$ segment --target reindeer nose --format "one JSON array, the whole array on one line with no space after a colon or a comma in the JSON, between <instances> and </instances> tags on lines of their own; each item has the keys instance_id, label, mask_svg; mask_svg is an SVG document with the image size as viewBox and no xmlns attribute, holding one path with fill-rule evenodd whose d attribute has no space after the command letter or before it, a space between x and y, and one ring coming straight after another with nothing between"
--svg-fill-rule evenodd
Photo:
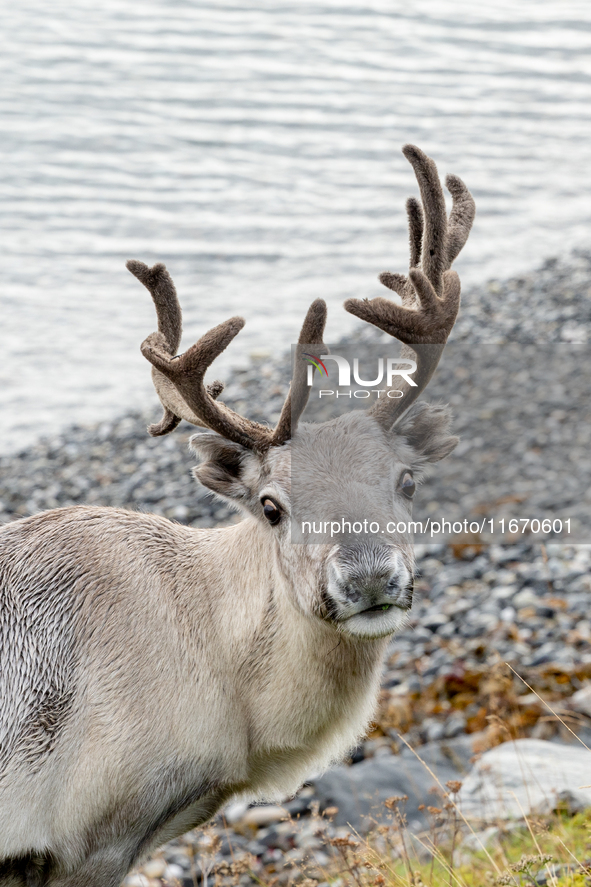
<instances>
[{"instance_id":1,"label":"reindeer nose","mask_svg":"<svg viewBox=\"0 0 591 887\"><path fill-rule=\"evenodd\" d=\"M353 578L345 581L341 579L338 583L340 589L345 597L352 603L364 602L367 608L386 609L393 605L403 609L408 609L412 606L413 588L413 577L405 570L403 576L397 571L388 576L372 576Z\"/></svg>"},{"instance_id":2,"label":"reindeer nose","mask_svg":"<svg viewBox=\"0 0 591 887\"><path fill-rule=\"evenodd\" d=\"M342 600L348 603L364 609L387 609L393 605L401 609L409 609L412 603L413 587L413 575L404 563L400 555L382 547L361 549L357 547L353 550L349 549L342 550L335 565L334 576L336 587Z\"/></svg>"}]
</instances>

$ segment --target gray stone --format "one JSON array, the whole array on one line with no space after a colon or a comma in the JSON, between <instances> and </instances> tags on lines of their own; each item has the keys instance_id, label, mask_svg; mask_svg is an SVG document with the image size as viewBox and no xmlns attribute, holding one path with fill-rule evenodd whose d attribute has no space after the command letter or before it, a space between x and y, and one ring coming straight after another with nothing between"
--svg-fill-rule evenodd
<instances>
[{"instance_id":1,"label":"gray stone","mask_svg":"<svg viewBox=\"0 0 591 887\"><path fill-rule=\"evenodd\" d=\"M427 743L428 742L437 741L443 739L445 731L444 724L433 718L428 718L423 721L422 729L422 733Z\"/></svg>"},{"instance_id":2,"label":"gray stone","mask_svg":"<svg viewBox=\"0 0 591 887\"><path fill-rule=\"evenodd\" d=\"M492 822L502 819L518 819L533 813L548 813L562 803L566 803L573 811L591 806L591 755L586 748L534 739L519 739L496 747L483 754L463 783L459 796L461 810L466 818Z\"/></svg>"},{"instance_id":3,"label":"gray stone","mask_svg":"<svg viewBox=\"0 0 591 887\"><path fill-rule=\"evenodd\" d=\"M393 796L408 795L408 801L400 807L406 814L410 831L429 827L429 821L424 812L418 809L420 805L438 805L438 797L429 791L434 787L439 793L439 801L447 780L462 780L472 753L472 744L467 736L445 743L431 743L417 750L424 764L406 747L402 754L396 756L371 758L352 767L336 767L314 780L315 794L321 804L321 809L332 806L339 807L334 821L337 826L349 825L362 832L368 832L376 822L385 821L389 813L384 806L384 801ZM439 781L435 780L429 771L433 772Z\"/></svg>"},{"instance_id":4,"label":"gray stone","mask_svg":"<svg viewBox=\"0 0 591 887\"><path fill-rule=\"evenodd\" d=\"M466 718L462 712L456 712L448 718L445 724L444 734L446 738L450 739L459 735L465 731L466 725Z\"/></svg>"},{"instance_id":5,"label":"gray stone","mask_svg":"<svg viewBox=\"0 0 591 887\"><path fill-rule=\"evenodd\" d=\"M288 812L285 808L277 805L263 805L250 808L244 814L241 820L242 824L259 828L279 822L287 818Z\"/></svg>"}]
</instances>

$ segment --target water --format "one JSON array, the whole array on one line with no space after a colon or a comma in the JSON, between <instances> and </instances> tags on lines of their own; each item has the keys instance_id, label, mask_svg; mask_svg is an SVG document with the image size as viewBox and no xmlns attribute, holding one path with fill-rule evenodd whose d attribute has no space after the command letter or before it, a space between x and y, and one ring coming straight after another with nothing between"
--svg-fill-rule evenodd
<instances>
[{"instance_id":1,"label":"water","mask_svg":"<svg viewBox=\"0 0 591 887\"><path fill-rule=\"evenodd\" d=\"M155 402L139 343L155 327L150 297L123 267L128 257L167 262L185 306L185 346L204 329L238 312L248 324L230 349L224 369L243 361L249 352L276 353L294 340L307 304L320 294L329 300L329 341L358 323L340 307L345 297L385 294L376 279L378 271L407 269L404 199L416 190L411 169L398 150L405 141L415 142L436 158L441 172L456 171L468 182L478 202L477 224L457 266L466 285L531 269L546 257L588 244L591 216L591 5L581 2L490 0L485 4L446 0L400 0L236 3L217 0L155 2L22 0L3 4L0 61L2 300L0 392L0 451L11 450L73 421L86 422Z\"/></svg>"}]
</instances>

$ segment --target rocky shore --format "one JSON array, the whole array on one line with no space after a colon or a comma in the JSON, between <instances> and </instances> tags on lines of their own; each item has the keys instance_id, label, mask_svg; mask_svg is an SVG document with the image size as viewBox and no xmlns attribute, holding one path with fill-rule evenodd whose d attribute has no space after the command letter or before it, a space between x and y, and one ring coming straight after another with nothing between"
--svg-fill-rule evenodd
<instances>
[{"instance_id":1,"label":"rocky shore","mask_svg":"<svg viewBox=\"0 0 591 887\"><path fill-rule=\"evenodd\" d=\"M576 409L586 411L574 441L568 411L557 394L544 405L547 440L531 441L525 428L513 438L523 443L522 451L487 462L480 447L470 446L441 465L419 493L425 507L448 502L449 483L465 485L465 501L473 511L479 503L469 494L472 484L488 496L488 514L506 514L505 490L518 490L529 469L532 495L512 502L519 516L529 509L551 508L564 516L569 507L579 514L582 544L543 543L534 536L516 535L509 544L487 544L480 538L461 538L446 544L417 546L418 575L411 621L390 643L376 723L366 741L350 756L349 768L365 767L364 782L371 784L369 761L408 760L408 746L438 758L448 748L453 773L460 778L469 770L471 757L515 737L574 743L573 731L591 746L591 701L585 689L591 685L591 534L590 501L586 496L591 487L591 424L586 387L581 383ZM93 427L74 427L23 452L0 458L0 521L5 522L51 508L80 503L148 510L196 527L224 524L238 519L227 506L213 500L190 476L194 460L186 445L193 430L183 423L171 437L151 440L144 428L159 417L157 405L150 416L133 412ZM281 884L293 880L304 859L311 860L308 873L321 882L330 854L330 843L357 814L345 799L325 818L311 815L333 805L330 786L319 778L281 808L245 808L234 804L212 828L171 843L127 882L129 887L166 882L195 886L216 862L237 867L232 876L243 883L275 873ZM579 253L518 279L491 282L466 294L454 337L456 343L585 345L591 336L591 253ZM283 401L289 374L288 359L281 363L257 362L234 376L223 396L234 408L256 419L274 421ZM444 365L426 399L452 400L461 431L468 426L464 403L471 418L490 403L494 382L490 365L463 390L453 385L458 364L448 370ZM566 350L566 377L583 378L589 362L586 350ZM358 338L367 342L375 334L364 328ZM503 434L491 444L503 453Z\"/></svg>"}]
</instances>

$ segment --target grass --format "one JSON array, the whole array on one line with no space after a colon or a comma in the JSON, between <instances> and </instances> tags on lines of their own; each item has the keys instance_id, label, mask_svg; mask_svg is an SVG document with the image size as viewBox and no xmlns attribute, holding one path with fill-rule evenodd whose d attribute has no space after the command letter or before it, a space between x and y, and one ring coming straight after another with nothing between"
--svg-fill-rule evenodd
<instances>
[{"instance_id":1,"label":"grass","mask_svg":"<svg viewBox=\"0 0 591 887\"><path fill-rule=\"evenodd\" d=\"M542 818L528 818L525 823L501 823L481 834L470 835L466 842L467 829L461 827L450 799L438 808L430 807L433 824L431 831L421 836L405 835L403 801L395 799L396 808L389 824L383 825L366 839L358 839L346 848L349 863L345 867L337 865L337 877L351 887L487 887L491 885L511 885L515 887L536 887L543 884L552 887L587 887L591 884L591 820L591 810L571 816L564 811ZM485 849L478 849L478 838L482 841Z\"/></svg>"},{"instance_id":2,"label":"grass","mask_svg":"<svg viewBox=\"0 0 591 887\"><path fill-rule=\"evenodd\" d=\"M194 887L199 887L198 869L204 876L200 887L247 887L253 883L263 887L366 887L492 887L499 884L514 887L591 887L591 809L571 816L565 808L546 816L527 816L519 822L500 821L482 832L465 820L456 801L462 783L453 781L438 787L438 795L430 797L422 809L432 826L422 834L411 834L406 825L404 796L387 799L379 824L367 837L331 825L337 809L326 809L321 816L317 804L310 817L288 822L291 834L313 831L327 854L320 864L312 851L306 859L284 856L269 866L250 854L237 851L230 859L216 864L215 855L220 843L219 832L210 825L200 837L195 836L192 881ZM483 749L524 734L523 724L515 721L514 711L523 712L514 686L524 685L537 705L536 722L542 708L564 738L574 733L560 713L565 681L561 673L552 674L551 706L539 693L535 684L548 693L547 673L526 681L511 668L492 669L478 688L487 694L487 733ZM415 749L401 737L438 784L437 778ZM168 882L151 878L146 887L157 887ZM234 832L226 830L230 845ZM166 887L179 887L174 880Z\"/></svg>"},{"instance_id":3,"label":"grass","mask_svg":"<svg viewBox=\"0 0 591 887\"><path fill-rule=\"evenodd\" d=\"M386 802L389 813L384 824L377 827L375 833L350 845L340 844L340 857L348 853L347 866L338 873L342 881L348 873L351 887L486 887L490 885L510 885L514 887L591 887L591 808L575 815L560 809L545 817L524 816L521 822L501 822L479 834L463 816L456 800L462 784L453 780L441 788L440 806L422 806L431 819L431 831L422 835L412 835L407 831L404 813L404 798L395 797ZM577 737L561 717L510 665L513 676L525 684L563 730ZM515 729L496 717L506 738L515 738ZM435 774L421 761L437 783ZM374 879L362 873L374 872ZM411 748L420 761L420 753Z\"/></svg>"},{"instance_id":4,"label":"grass","mask_svg":"<svg viewBox=\"0 0 591 887\"><path fill-rule=\"evenodd\" d=\"M591 887L591 809L572 815L567 810L558 810L546 816L529 816L518 822L500 822L482 831L477 831L462 819L455 801L461 782L449 782L436 802L440 805L425 807L432 828L421 834L411 834L406 825L404 810L405 797L387 799L381 823L367 836L332 828L331 819L337 810L330 808L321 816L316 808L312 816L315 831L328 855L330 861L320 866L312 856L284 869L282 860L270 868L248 853L234 852L232 859L216 864L214 858L220 839L212 830L209 849L201 845L194 861L192 879L194 887L199 886L198 869L204 874L200 887L244 887L255 884L259 887L363 887L495 887L502 884L511 887ZM179 887L178 882L151 878L146 884ZM294 834L305 825L309 831L310 819L291 822Z\"/></svg>"},{"instance_id":5,"label":"grass","mask_svg":"<svg viewBox=\"0 0 591 887\"><path fill-rule=\"evenodd\" d=\"M404 797L394 797L385 801L386 813L384 821L366 837L340 829L335 835L329 823L336 810L328 809L323 816L315 810L313 814L317 835L323 838L324 847L330 852L330 861L321 867L312 859L292 867L288 874L279 867L274 871L263 868L258 860L249 854L235 854L231 860L214 865L212 856L220 837L214 837L200 864L207 873L201 887L241 887L253 883L261 887L276 887L293 884L299 887L494 887L499 884L514 887L591 887L591 809L572 815L562 809L544 817L529 817L521 822L501 822L481 833L471 831L457 811L455 798L461 786L460 782L449 782L439 807L427 807L432 827L422 835L411 835L405 826ZM193 880L196 887L199 880L194 872ZM292 822L295 832L299 824Z\"/></svg>"}]
</instances>

